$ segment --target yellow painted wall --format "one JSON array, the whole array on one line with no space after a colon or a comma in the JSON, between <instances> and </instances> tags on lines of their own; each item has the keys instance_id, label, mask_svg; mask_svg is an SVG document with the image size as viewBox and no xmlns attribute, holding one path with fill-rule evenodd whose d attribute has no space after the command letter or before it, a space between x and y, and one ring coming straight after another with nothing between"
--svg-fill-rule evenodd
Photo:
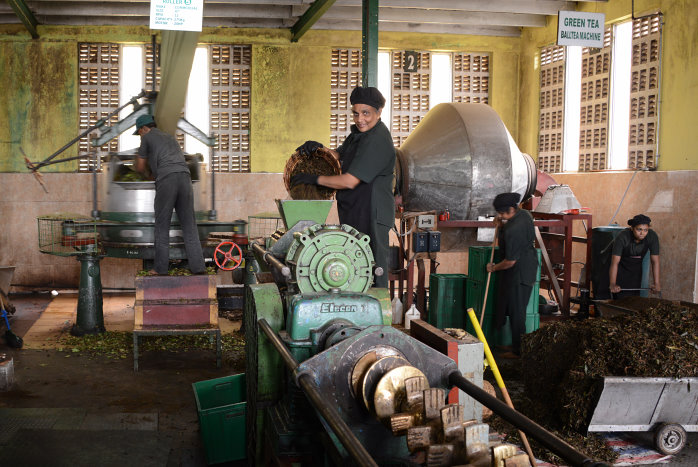
<instances>
[{"instance_id":1,"label":"yellow painted wall","mask_svg":"<svg viewBox=\"0 0 698 467\"><path fill-rule=\"evenodd\" d=\"M0 42L0 171L21 171L25 168L22 149L32 161L42 160L61 146L56 141L67 142L76 136L78 128L77 63L76 48L65 42L38 43L34 42ZM75 147L60 157L68 157L78 155ZM75 169L77 164L64 164L63 170ZM45 171L56 171L56 166L47 167Z\"/></svg>"},{"instance_id":2,"label":"yellow painted wall","mask_svg":"<svg viewBox=\"0 0 698 467\"><path fill-rule=\"evenodd\" d=\"M662 64L662 77L659 130L659 154L658 169L663 170L698 170L698 133L695 129L694 118L695 110L698 106L698 9L695 0L635 0L635 17L660 11L664 16ZM522 151L537 155L539 103L539 70L538 63L540 48L556 43L557 17L549 17L547 28L525 28L522 34L521 61L521 116L519 130L520 137L518 141ZM581 2L579 10L605 14L607 24L630 20L632 0L611 0L607 3L599 2Z\"/></svg>"},{"instance_id":3,"label":"yellow painted wall","mask_svg":"<svg viewBox=\"0 0 698 467\"><path fill-rule=\"evenodd\" d=\"M150 31L144 27L39 27L40 38L33 41L23 27L16 25L0 25L0 168L0 172L26 172L19 148L23 147L32 160L42 160L78 135L77 46L78 42L150 42ZM361 48L361 33L342 31L310 31L296 43L291 43L289 30L206 28L200 37L202 43L252 44L253 50L251 71L252 79L252 99L250 136L251 168L253 172L281 172L288 157L303 140L314 139L329 145L330 85L330 60L332 47ZM514 138L518 139L519 91L520 38L426 34L380 33L379 44L380 49L485 52L491 53L490 103L500 115ZM77 165L73 162L47 167L44 171L73 172ZM65 153L66 158L77 154L75 147Z\"/></svg>"}]
</instances>

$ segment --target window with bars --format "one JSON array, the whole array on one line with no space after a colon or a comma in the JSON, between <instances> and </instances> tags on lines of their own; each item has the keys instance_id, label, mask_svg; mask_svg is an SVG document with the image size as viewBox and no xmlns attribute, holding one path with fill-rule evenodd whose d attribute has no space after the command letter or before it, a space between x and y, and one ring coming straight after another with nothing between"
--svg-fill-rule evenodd
<instances>
[{"instance_id":1,"label":"window with bars","mask_svg":"<svg viewBox=\"0 0 698 467\"><path fill-rule=\"evenodd\" d=\"M453 83L453 102L474 103L489 104L489 65L490 59L489 54L461 53L455 53L452 55Z\"/></svg>"},{"instance_id":2,"label":"window with bars","mask_svg":"<svg viewBox=\"0 0 698 467\"><path fill-rule=\"evenodd\" d=\"M565 91L565 48L561 46L550 46L542 49L540 67L540 107L538 157L538 169L550 173L562 171L562 149Z\"/></svg>"},{"instance_id":3,"label":"window with bars","mask_svg":"<svg viewBox=\"0 0 698 467\"><path fill-rule=\"evenodd\" d=\"M662 18L660 14L633 20L630 101L628 163L628 168L635 169L656 167L657 135L659 95L660 51L660 41Z\"/></svg>"},{"instance_id":4,"label":"window with bars","mask_svg":"<svg viewBox=\"0 0 698 467\"><path fill-rule=\"evenodd\" d=\"M578 152L578 168L579 172L613 169L656 168L657 138L660 75L662 15L658 13L605 28L604 45L601 49L582 48L581 52L567 51L557 45L541 49L541 76L539 138L539 168L544 171L555 172L564 170L562 160L573 171ZM579 145L576 140L577 110ZM579 103L574 95L579 92ZM567 103L565 93L569 94Z\"/></svg>"},{"instance_id":5,"label":"window with bars","mask_svg":"<svg viewBox=\"0 0 698 467\"><path fill-rule=\"evenodd\" d=\"M78 62L79 74L78 78L79 90L79 132L82 133L119 107L119 76L120 48L118 44L108 43L79 43L78 48ZM89 172L91 167L90 158L90 152L94 150L90 144L89 135L80 139L78 143L78 172ZM118 151L118 140L114 139L98 149L102 151ZM106 124L112 124L118 121L118 115L113 115Z\"/></svg>"},{"instance_id":6,"label":"window with bars","mask_svg":"<svg viewBox=\"0 0 698 467\"><path fill-rule=\"evenodd\" d=\"M211 170L217 172L250 172L250 148L249 144L251 69L251 46L243 45L210 45L210 83L211 131L217 135L217 142L211 163Z\"/></svg>"},{"instance_id":7,"label":"window with bars","mask_svg":"<svg viewBox=\"0 0 698 467\"><path fill-rule=\"evenodd\" d=\"M209 66L210 94L209 98L211 130L217 135L217 144L209 169L221 172L250 172L249 128L250 108L250 78L251 46L233 45L209 45ZM122 58L122 47L118 44L79 44L80 133L119 107L120 69ZM142 58L143 88L160 90L160 68L158 63L154 68L152 44L144 44ZM89 171L89 142L87 136L79 141L79 171ZM106 152L119 150L118 137L98 149ZM176 137L180 145L184 150L185 134L178 129ZM120 116L114 114L106 125L116 123Z\"/></svg>"},{"instance_id":8,"label":"window with bars","mask_svg":"<svg viewBox=\"0 0 698 467\"><path fill-rule=\"evenodd\" d=\"M388 111L384 110L383 115L390 128L394 143L398 148L427 113L432 104L430 96L432 83L431 73L436 65L431 63L434 59L431 52L417 52L416 72L404 72L405 51L382 52L390 57L384 63L379 56L378 82L382 83L381 75L385 77L386 87L390 86L390 95L385 96L390 106ZM334 149L340 145L349 132L352 121L349 97L354 87L361 85L361 49L333 49L331 59L331 96L330 147ZM450 61L447 65L451 72L452 82L447 99L456 102L489 103L489 54L461 52L447 54Z\"/></svg>"},{"instance_id":9,"label":"window with bars","mask_svg":"<svg viewBox=\"0 0 698 467\"><path fill-rule=\"evenodd\" d=\"M331 101L330 124L330 148L335 149L340 146L349 133L352 122L349 97L353 89L361 84L362 73L361 54L361 49L333 49L331 57Z\"/></svg>"},{"instance_id":10,"label":"window with bars","mask_svg":"<svg viewBox=\"0 0 698 467\"><path fill-rule=\"evenodd\" d=\"M599 49L582 48L580 115L579 152L579 171L605 170L607 166L610 93L611 61L612 28L608 26L605 30L603 48Z\"/></svg>"}]
</instances>

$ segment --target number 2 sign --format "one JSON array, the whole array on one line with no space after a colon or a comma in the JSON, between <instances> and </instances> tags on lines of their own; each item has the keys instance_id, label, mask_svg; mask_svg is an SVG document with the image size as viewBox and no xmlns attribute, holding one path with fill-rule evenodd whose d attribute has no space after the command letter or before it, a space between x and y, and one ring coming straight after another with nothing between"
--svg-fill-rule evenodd
<instances>
[{"instance_id":1,"label":"number 2 sign","mask_svg":"<svg viewBox=\"0 0 698 467\"><path fill-rule=\"evenodd\" d=\"M418 70L419 52L415 51L405 51L404 56L403 71L409 73L415 72Z\"/></svg>"}]
</instances>

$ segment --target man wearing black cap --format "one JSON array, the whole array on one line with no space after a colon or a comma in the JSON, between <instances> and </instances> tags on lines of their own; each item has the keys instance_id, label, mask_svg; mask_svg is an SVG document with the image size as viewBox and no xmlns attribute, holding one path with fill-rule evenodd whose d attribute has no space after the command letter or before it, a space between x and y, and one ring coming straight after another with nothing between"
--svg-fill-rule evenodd
<instances>
[{"instance_id":1,"label":"man wearing black cap","mask_svg":"<svg viewBox=\"0 0 698 467\"><path fill-rule=\"evenodd\" d=\"M379 117L386 101L379 90L374 87L357 87L352 91L350 98L354 123L351 128L351 132L337 151L330 151L341 163L342 175L329 176L310 174L296 174L291 181L292 186L300 183L321 185L338 190L336 196L340 223L349 225L370 237L370 244L376 263L376 268L382 268L383 274L375 277L375 287L388 287L388 262L389 232L394 224L394 202L393 189L395 158L395 149L388 129ZM316 141L307 141L296 150L309 154L324 146Z\"/></svg>"},{"instance_id":2,"label":"man wearing black cap","mask_svg":"<svg viewBox=\"0 0 698 467\"><path fill-rule=\"evenodd\" d=\"M535 232L532 216L528 211L519 209L518 204L521 196L517 193L501 193L494 198L493 205L498 214L497 222L507 221L502 224L499 236L500 250L504 259L498 263L488 263L487 272L503 271L499 279L499 289L495 321L495 325L498 329L504 325L506 316L509 315L512 339L512 353L501 355L506 358L516 358L520 356L521 338L525 331L526 310L535 281L538 267L538 259L534 244L535 240Z\"/></svg>"},{"instance_id":3,"label":"man wearing black cap","mask_svg":"<svg viewBox=\"0 0 698 467\"><path fill-rule=\"evenodd\" d=\"M152 274L164 275L168 273L169 265L169 233L173 208L176 212L182 229L184 243L190 270L195 274L205 273L205 265L195 217L191 176L185 158L179 145L174 137L158 129L152 115L142 115L137 118L135 134L141 135L141 143L136 160L136 171L144 173L146 169L146 160L155 179L156 192L154 202L155 224L154 240L155 252L154 270L148 271Z\"/></svg>"},{"instance_id":4,"label":"man wearing black cap","mask_svg":"<svg viewBox=\"0 0 698 467\"><path fill-rule=\"evenodd\" d=\"M649 250L653 274L653 282L650 286L651 291L657 293L661 292L659 261L659 242L657 234L650 227L651 220L647 215L639 214L628 220L629 228L621 232L614 240L610 267L609 272L610 290L616 299L640 294L640 290L642 286L643 262L644 257Z\"/></svg>"}]
</instances>

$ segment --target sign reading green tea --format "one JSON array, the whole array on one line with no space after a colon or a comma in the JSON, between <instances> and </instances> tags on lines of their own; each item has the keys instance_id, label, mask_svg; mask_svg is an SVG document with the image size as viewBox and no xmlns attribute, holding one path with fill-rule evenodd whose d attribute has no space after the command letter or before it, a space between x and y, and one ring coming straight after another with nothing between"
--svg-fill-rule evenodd
<instances>
[{"instance_id":1,"label":"sign reading green tea","mask_svg":"<svg viewBox=\"0 0 698 467\"><path fill-rule=\"evenodd\" d=\"M558 16L558 33L557 44L567 46L580 46L598 48L603 48L605 15L602 13L589 13L573 11L559 11Z\"/></svg>"},{"instance_id":2,"label":"sign reading green tea","mask_svg":"<svg viewBox=\"0 0 698 467\"><path fill-rule=\"evenodd\" d=\"M150 5L150 29L190 31L202 31L203 6L204 0L151 0Z\"/></svg>"}]
</instances>

